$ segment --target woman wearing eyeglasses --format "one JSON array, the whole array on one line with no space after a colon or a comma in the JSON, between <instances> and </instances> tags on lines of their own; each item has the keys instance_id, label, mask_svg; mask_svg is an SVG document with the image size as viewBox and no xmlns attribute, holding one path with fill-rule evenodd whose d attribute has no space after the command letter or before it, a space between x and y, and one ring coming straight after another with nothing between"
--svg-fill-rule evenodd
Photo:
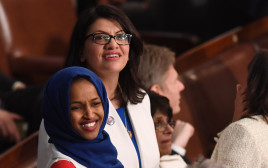
<instances>
[{"instance_id":1,"label":"woman wearing eyeglasses","mask_svg":"<svg viewBox=\"0 0 268 168\"><path fill-rule=\"evenodd\" d=\"M147 93L149 94L151 105L151 114L153 118L158 145L160 153L160 168L184 168L187 166L186 164L180 155L172 150L171 147L172 142L171 140L172 136L175 126L176 122L175 120L171 120L172 118L172 110L169 104L169 100L165 97L152 92Z\"/></svg>"},{"instance_id":2,"label":"woman wearing eyeglasses","mask_svg":"<svg viewBox=\"0 0 268 168\"><path fill-rule=\"evenodd\" d=\"M118 151L118 160L127 168L150 168L159 167L159 161L160 157L152 118L150 112L150 101L148 96L141 88L136 76L140 58L143 48L142 43L136 30L133 25L124 13L113 6L105 5L100 5L84 12L78 20L73 32L71 40L69 53L66 60L66 66L80 66L88 68L97 74L105 85L107 91L107 95L109 99L109 114L105 130L109 135L112 143ZM48 138L42 122L39 133L38 162L38 167L46 167L48 161L53 156L50 156L47 142Z\"/></svg>"}]
</instances>

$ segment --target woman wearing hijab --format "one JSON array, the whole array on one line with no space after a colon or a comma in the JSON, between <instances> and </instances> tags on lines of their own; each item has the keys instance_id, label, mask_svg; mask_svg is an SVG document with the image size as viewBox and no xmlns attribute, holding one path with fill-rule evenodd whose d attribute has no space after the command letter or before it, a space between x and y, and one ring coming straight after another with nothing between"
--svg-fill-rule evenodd
<instances>
[{"instance_id":1,"label":"woman wearing hijab","mask_svg":"<svg viewBox=\"0 0 268 168\"><path fill-rule=\"evenodd\" d=\"M42 117L44 118L44 125L49 137L50 159L47 167L56 168L77 168L92 167L105 168L110 167L121 168L123 167L121 163L117 158L117 152L110 140L108 133L104 129L108 117L109 105L105 87L99 78L91 71L85 68L79 67L70 67L59 71L50 78L45 87L44 94Z\"/></svg>"},{"instance_id":2,"label":"woman wearing hijab","mask_svg":"<svg viewBox=\"0 0 268 168\"><path fill-rule=\"evenodd\" d=\"M118 152L118 159L126 168L159 168L159 161L160 157L153 122L150 111L150 101L148 96L142 88L137 77L137 68L139 64L143 49L143 44L135 28L127 16L121 10L110 5L99 5L84 12L77 21L71 38L69 52L66 59L66 66L79 66L87 68L93 71L104 83L109 101L109 115L105 130L109 135L112 142ZM41 122L39 132L38 155L38 167L46 167L49 157L47 154L47 141L48 137L44 127L43 122Z\"/></svg>"}]
</instances>

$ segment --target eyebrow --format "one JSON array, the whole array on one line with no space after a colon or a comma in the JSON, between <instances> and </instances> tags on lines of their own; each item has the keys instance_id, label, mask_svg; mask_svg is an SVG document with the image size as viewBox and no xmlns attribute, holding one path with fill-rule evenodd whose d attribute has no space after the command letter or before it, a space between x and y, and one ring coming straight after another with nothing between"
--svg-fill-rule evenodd
<instances>
[{"instance_id":1,"label":"eyebrow","mask_svg":"<svg viewBox=\"0 0 268 168\"><path fill-rule=\"evenodd\" d=\"M90 100L96 100L100 99L100 97L96 97L94 98Z\"/></svg>"},{"instance_id":2,"label":"eyebrow","mask_svg":"<svg viewBox=\"0 0 268 168\"><path fill-rule=\"evenodd\" d=\"M101 30L98 30L93 33L101 33L110 34L106 32ZM115 33L116 34L117 34L121 32L124 32L124 30L120 30ZM92 34L91 32L90 34Z\"/></svg>"},{"instance_id":3,"label":"eyebrow","mask_svg":"<svg viewBox=\"0 0 268 168\"><path fill-rule=\"evenodd\" d=\"M154 119L158 120L160 119L163 120L165 119L163 117L158 117Z\"/></svg>"},{"instance_id":4,"label":"eyebrow","mask_svg":"<svg viewBox=\"0 0 268 168\"><path fill-rule=\"evenodd\" d=\"M72 101L74 102L70 102L70 104L78 103L82 103L79 101ZM99 97L96 97L94 98L90 100L93 101L100 99Z\"/></svg>"}]
</instances>

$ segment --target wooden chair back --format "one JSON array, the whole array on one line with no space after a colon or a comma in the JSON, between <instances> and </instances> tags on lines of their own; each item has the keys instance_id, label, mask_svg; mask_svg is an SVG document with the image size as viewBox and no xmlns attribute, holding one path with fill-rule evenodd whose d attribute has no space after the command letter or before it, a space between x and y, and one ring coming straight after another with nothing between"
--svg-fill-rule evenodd
<instances>
[{"instance_id":1,"label":"wooden chair back","mask_svg":"<svg viewBox=\"0 0 268 168\"><path fill-rule=\"evenodd\" d=\"M0 167L6 168L10 167L15 168L36 168L37 166L37 156L38 136L38 132L35 132L35 133L25 139L19 143L14 146L4 153L0 155Z\"/></svg>"},{"instance_id":2,"label":"wooden chair back","mask_svg":"<svg viewBox=\"0 0 268 168\"><path fill-rule=\"evenodd\" d=\"M140 34L142 38L145 43L154 44L156 45L165 46L169 48L177 54L175 55L178 55L198 45L200 40L199 39L198 37L190 34L181 33L177 33L158 31L140 31Z\"/></svg>"},{"instance_id":3,"label":"wooden chair back","mask_svg":"<svg viewBox=\"0 0 268 168\"><path fill-rule=\"evenodd\" d=\"M236 93L236 84L241 83L245 88L247 75L247 66L258 50L263 48L268 49L268 17L263 18L243 27L239 27L221 35L184 53L177 57L175 67L178 70L185 85L185 89L182 94L181 109L181 113L175 117L192 123L196 129L196 132L190 141L187 147L187 154L192 160L201 154L209 158L215 144L214 137L232 121L234 106L234 101Z\"/></svg>"},{"instance_id":4,"label":"wooden chair back","mask_svg":"<svg viewBox=\"0 0 268 168\"><path fill-rule=\"evenodd\" d=\"M38 1L30 0L0 0L0 33L5 47L5 51L7 54L11 73L18 78L24 78L29 83L33 83L40 82L37 80L42 80L44 74L44 80L51 74L47 70L52 69L51 64L60 58L63 61L68 51L69 41L76 19L76 11L72 0L36 0ZM60 69L64 62L61 62L59 66L56 70Z\"/></svg>"}]
</instances>

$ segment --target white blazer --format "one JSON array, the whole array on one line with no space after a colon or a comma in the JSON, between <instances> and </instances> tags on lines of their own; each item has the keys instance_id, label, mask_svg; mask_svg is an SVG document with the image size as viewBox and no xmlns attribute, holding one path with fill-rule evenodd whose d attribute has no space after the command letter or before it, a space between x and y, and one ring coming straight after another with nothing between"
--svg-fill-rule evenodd
<instances>
[{"instance_id":1,"label":"white blazer","mask_svg":"<svg viewBox=\"0 0 268 168\"><path fill-rule=\"evenodd\" d=\"M156 137L153 120L152 119L150 109L150 101L148 95L146 95L141 103L135 104L128 103L127 106L128 112L140 154L142 168L159 168L159 164L160 156ZM109 116L113 116L115 123L111 125L106 124L105 129L109 134L113 144L116 148L118 153L118 158L121 162L126 168L138 168L139 164L138 157L134 146L127 132L125 127L112 103L109 100ZM49 138L45 130L43 120L40 126L39 134L38 149L38 157L37 168L46 168L50 166L53 159L52 160L51 150L49 147L48 140Z\"/></svg>"},{"instance_id":2,"label":"white blazer","mask_svg":"<svg viewBox=\"0 0 268 168\"><path fill-rule=\"evenodd\" d=\"M268 168L268 125L262 116L258 115L259 116L254 116L254 119L249 118L245 118L237 121L231 124L221 132L215 148L212 155L211 159L216 162L220 164L224 168Z\"/></svg>"}]
</instances>

